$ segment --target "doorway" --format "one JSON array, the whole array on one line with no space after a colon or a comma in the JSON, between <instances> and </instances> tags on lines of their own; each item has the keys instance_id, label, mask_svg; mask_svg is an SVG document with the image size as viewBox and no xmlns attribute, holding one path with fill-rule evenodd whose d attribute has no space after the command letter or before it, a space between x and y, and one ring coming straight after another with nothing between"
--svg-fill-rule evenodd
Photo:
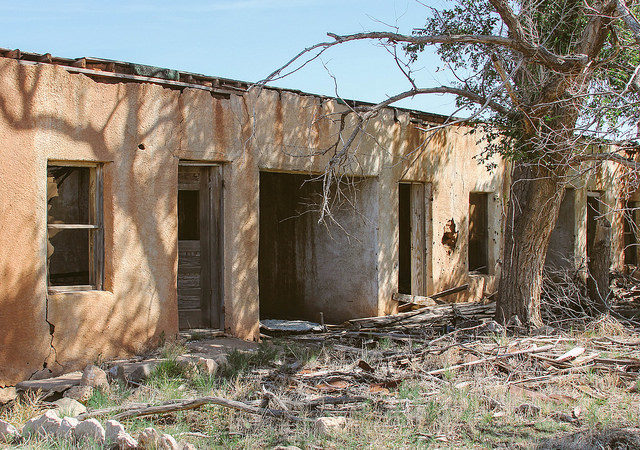
<instances>
[{"instance_id":1,"label":"doorway","mask_svg":"<svg viewBox=\"0 0 640 450\"><path fill-rule=\"evenodd\" d=\"M398 251L398 293L405 294L427 296L431 289L431 184L404 182L399 184L398 193L399 198L398 219L399 232Z\"/></svg>"},{"instance_id":2,"label":"doorway","mask_svg":"<svg viewBox=\"0 0 640 450\"><path fill-rule=\"evenodd\" d=\"M318 323L321 312L326 323L341 323L349 319L374 315L377 311L378 221L378 184L375 178L353 177L345 178L330 194L331 218L319 223L319 210L323 197L323 180L314 175L262 171L260 176L259 223L259 299L261 319L310 320Z\"/></svg>"},{"instance_id":3,"label":"doorway","mask_svg":"<svg viewBox=\"0 0 640 450\"><path fill-rule=\"evenodd\" d=\"M221 224L222 192L220 167L187 162L181 162L178 171L178 267L177 282L179 325L180 329L205 328L222 328L221 276Z\"/></svg>"}]
</instances>

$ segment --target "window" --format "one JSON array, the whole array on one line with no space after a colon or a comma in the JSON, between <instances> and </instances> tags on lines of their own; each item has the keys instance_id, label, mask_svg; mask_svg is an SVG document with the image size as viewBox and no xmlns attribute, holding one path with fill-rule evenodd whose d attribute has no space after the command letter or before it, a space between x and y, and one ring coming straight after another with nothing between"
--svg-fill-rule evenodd
<instances>
[{"instance_id":1,"label":"window","mask_svg":"<svg viewBox=\"0 0 640 450\"><path fill-rule=\"evenodd\" d=\"M483 193L473 192L469 194L469 202L468 257L469 271L481 274L489 274L488 259L488 198L489 194Z\"/></svg>"},{"instance_id":2,"label":"window","mask_svg":"<svg viewBox=\"0 0 640 450\"><path fill-rule=\"evenodd\" d=\"M47 170L47 237L48 241L47 258L47 277L50 290L77 290L102 289L103 271L103 239L101 177L101 167L96 165L92 166L78 166L49 164Z\"/></svg>"}]
</instances>

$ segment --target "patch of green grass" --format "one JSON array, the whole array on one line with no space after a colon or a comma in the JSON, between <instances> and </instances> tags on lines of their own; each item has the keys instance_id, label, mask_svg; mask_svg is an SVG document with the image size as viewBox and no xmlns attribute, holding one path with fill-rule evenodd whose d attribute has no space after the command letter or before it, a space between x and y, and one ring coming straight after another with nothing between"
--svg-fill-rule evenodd
<instances>
[{"instance_id":1,"label":"patch of green grass","mask_svg":"<svg viewBox=\"0 0 640 450\"><path fill-rule=\"evenodd\" d=\"M91 397L87 402L86 406L90 409L100 409L105 408L112 405L111 399L109 398L109 394L100 389L94 389L93 393Z\"/></svg>"},{"instance_id":2,"label":"patch of green grass","mask_svg":"<svg viewBox=\"0 0 640 450\"><path fill-rule=\"evenodd\" d=\"M256 367L268 365L277 359L281 351L281 347L268 342L262 342L255 351L244 351L234 350L227 355L227 363L222 369L220 375L229 378L242 374Z\"/></svg>"},{"instance_id":3,"label":"patch of green grass","mask_svg":"<svg viewBox=\"0 0 640 450\"><path fill-rule=\"evenodd\" d=\"M156 366L150 375L149 379L160 378L187 378L187 370L186 366L177 362L174 358L170 358L162 361Z\"/></svg>"},{"instance_id":4,"label":"patch of green grass","mask_svg":"<svg viewBox=\"0 0 640 450\"><path fill-rule=\"evenodd\" d=\"M168 341L160 348L160 357L168 359L174 359L188 351L186 347L182 342L178 341Z\"/></svg>"},{"instance_id":5,"label":"patch of green grass","mask_svg":"<svg viewBox=\"0 0 640 450\"><path fill-rule=\"evenodd\" d=\"M398 387L398 397L402 399L415 400L420 400L421 398L422 387L417 383L410 381L403 381Z\"/></svg>"}]
</instances>

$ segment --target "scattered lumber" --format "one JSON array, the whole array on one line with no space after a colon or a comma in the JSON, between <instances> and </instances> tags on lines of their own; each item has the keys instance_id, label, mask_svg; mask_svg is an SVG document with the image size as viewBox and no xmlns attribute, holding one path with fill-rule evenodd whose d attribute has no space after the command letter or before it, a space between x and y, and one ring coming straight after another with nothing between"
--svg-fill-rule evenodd
<instances>
[{"instance_id":1,"label":"scattered lumber","mask_svg":"<svg viewBox=\"0 0 640 450\"><path fill-rule=\"evenodd\" d=\"M430 296L423 296L407 294L394 293L392 298L397 301L410 304L422 306L432 306L437 304L441 304L444 302L437 300L443 297L466 290L468 289L469 285L464 283L463 285L448 289L434 294Z\"/></svg>"},{"instance_id":2,"label":"scattered lumber","mask_svg":"<svg viewBox=\"0 0 640 450\"><path fill-rule=\"evenodd\" d=\"M495 313L495 303L469 302L464 303L430 306L424 307L414 311L400 313L393 315L353 319L347 321L347 325L358 328L368 328L387 327L392 325L421 324L439 322L450 322L458 318L468 320L472 319L479 320L492 318Z\"/></svg>"}]
</instances>

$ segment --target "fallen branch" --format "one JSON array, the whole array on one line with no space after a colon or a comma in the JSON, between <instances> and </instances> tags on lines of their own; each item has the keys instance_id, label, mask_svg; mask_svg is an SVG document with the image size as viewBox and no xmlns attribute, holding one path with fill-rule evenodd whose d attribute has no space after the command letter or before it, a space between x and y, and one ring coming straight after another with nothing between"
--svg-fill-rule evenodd
<instances>
[{"instance_id":1,"label":"fallen branch","mask_svg":"<svg viewBox=\"0 0 640 450\"><path fill-rule=\"evenodd\" d=\"M116 410L126 409L112 417L116 420L120 420L130 418L167 413L186 410L196 409L208 404L212 404L238 410L252 414L259 415L264 415L279 418L284 418L295 421L302 421L303 419L290 415L287 411L271 409L265 409L249 405L245 403L218 397L207 396L193 399L173 400L158 405L141 407L137 406L128 409L122 408L112 408L94 411L82 414L78 416L79 420L102 415L107 414Z\"/></svg>"}]
</instances>

